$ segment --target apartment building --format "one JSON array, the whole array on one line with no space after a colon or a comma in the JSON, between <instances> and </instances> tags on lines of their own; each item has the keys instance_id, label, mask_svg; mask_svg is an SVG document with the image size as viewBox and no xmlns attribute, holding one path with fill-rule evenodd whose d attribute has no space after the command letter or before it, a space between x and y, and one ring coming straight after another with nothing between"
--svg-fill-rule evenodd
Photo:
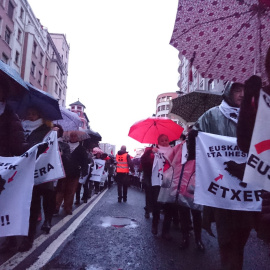
<instances>
[{"instance_id":1,"label":"apartment building","mask_svg":"<svg viewBox=\"0 0 270 270\"><path fill-rule=\"evenodd\" d=\"M27 0L0 0L0 59L18 71L23 79L39 89L46 91L59 100L59 104L65 108L67 87L68 66L69 52L70 48L63 34L51 34L48 31L35 16Z\"/></svg>"}]
</instances>

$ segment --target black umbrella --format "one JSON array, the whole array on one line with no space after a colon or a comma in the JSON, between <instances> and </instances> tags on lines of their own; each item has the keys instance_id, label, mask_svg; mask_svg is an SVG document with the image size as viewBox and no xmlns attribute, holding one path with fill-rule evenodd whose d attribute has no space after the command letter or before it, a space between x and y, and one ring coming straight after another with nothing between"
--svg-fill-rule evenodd
<instances>
[{"instance_id":1,"label":"black umbrella","mask_svg":"<svg viewBox=\"0 0 270 270\"><path fill-rule=\"evenodd\" d=\"M213 107L219 105L222 101L222 93L220 93L204 91L197 90L172 100L172 108L171 113L175 114L179 116L184 120L187 122L196 122L201 115L208 110Z\"/></svg>"},{"instance_id":2,"label":"black umbrella","mask_svg":"<svg viewBox=\"0 0 270 270\"><path fill-rule=\"evenodd\" d=\"M28 88L25 82L17 71L8 65L0 61L0 81L3 86L8 93L8 97L10 97L14 98L20 96L26 91L28 91Z\"/></svg>"},{"instance_id":3,"label":"black umbrella","mask_svg":"<svg viewBox=\"0 0 270 270\"><path fill-rule=\"evenodd\" d=\"M97 132L94 131L90 129L87 129L86 131L90 136L90 137L92 140L101 141L102 139L101 135Z\"/></svg>"},{"instance_id":4,"label":"black umbrella","mask_svg":"<svg viewBox=\"0 0 270 270\"><path fill-rule=\"evenodd\" d=\"M23 97L20 101L16 102L12 102L11 105L16 113L22 118L24 118L27 110L27 108L32 107L36 108L40 113L42 118L49 120L55 120L62 119L62 117L59 106L58 101L52 96L46 92L38 89L29 83L26 83L27 86L29 90Z\"/></svg>"}]
</instances>

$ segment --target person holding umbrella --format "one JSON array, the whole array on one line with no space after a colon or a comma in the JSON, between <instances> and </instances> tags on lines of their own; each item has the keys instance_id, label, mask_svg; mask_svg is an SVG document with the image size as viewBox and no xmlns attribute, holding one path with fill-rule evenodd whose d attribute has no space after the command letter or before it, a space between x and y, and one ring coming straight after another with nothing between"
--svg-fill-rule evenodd
<instances>
[{"instance_id":1,"label":"person holding umbrella","mask_svg":"<svg viewBox=\"0 0 270 270\"><path fill-rule=\"evenodd\" d=\"M118 189L118 202L121 203L121 201L126 202L127 200L127 194L129 183L129 171L134 174L134 168L130 156L126 150L126 146L123 145L116 155L116 163L117 161L116 168L116 178Z\"/></svg>"},{"instance_id":2,"label":"person holding umbrella","mask_svg":"<svg viewBox=\"0 0 270 270\"><path fill-rule=\"evenodd\" d=\"M253 227L254 216L254 212L230 210L212 207L204 206L203 213L203 226L212 236L211 225L213 218L216 224L219 248L222 269L242 269L243 261L244 248L249 236L250 232ZM244 97L244 85L240 83L233 83L230 88L225 91L223 96L223 100L221 104L209 110L202 115L194 125L193 132L201 131L218 135L236 137L237 124L238 120L240 106Z\"/></svg>"}]
</instances>

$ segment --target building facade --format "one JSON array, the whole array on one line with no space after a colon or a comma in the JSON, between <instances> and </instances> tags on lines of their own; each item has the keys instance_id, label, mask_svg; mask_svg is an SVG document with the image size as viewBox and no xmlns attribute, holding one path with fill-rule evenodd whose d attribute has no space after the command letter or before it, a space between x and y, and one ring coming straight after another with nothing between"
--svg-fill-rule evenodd
<instances>
[{"instance_id":1,"label":"building facade","mask_svg":"<svg viewBox=\"0 0 270 270\"><path fill-rule=\"evenodd\" d=\"M190 61L180 54L178 55L180 61L178 69L179 75L178 86L181 94L186 94L196 90L212 91L219 92L225 91L224 90L228 82L226 81L219 80L206 78L203 78L193 66L190 66Z\"/></svg>"},{"instance_id":2,"label":"building facade","mask_svg":"<svg viewBox=\"0 0 270 270\"><path fill-rule=\"evenodd\" d=\"M7 64L14 68L20 74L23 79L39 89L43 90L49 93L58 100L60 105L65 107L67 87L68 66L69 52L70 48L63 34L50 34L35 16L27 0L0 0L0 59Z\"/></svg>"},{"instance_id":3,"label":"building facade","mask_svg":"<svg viewBox=\"0 0 270 270\"><path fill-rule=\"evenodd\" d=\"M81 128L84 129L89 129L89 120L84 110L86 108L79 100L69 105L70 106L70 110L75 113L80 117L81 121Z\"/></svg>"}]
</instances>

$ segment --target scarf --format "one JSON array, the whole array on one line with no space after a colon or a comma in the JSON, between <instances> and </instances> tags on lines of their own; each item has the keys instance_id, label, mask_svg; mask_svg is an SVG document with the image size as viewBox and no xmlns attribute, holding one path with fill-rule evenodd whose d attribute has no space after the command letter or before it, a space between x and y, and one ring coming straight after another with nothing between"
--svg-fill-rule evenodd
<instances>
[{"instance_id":1,"label":"scarf","mask_svg":"<svg viewBox=\"0 0 270 270\"><path fill-rule=\"evenodd\" d=\"M166 147L158 145L158 153L162 153L163 155L167 157L170 156L170 155L173 151L172 147L168 146Z\"/></svg>"},{"instance_id":2,"label":"scarf","mask_svg":"<svg viewBox=\"0 0 270 270\"><path fill-rule=\"evenodd\" d=\"M70 142L68 143L70 147L70 151L71 153L79 146L79 142L73 143Z\"/></svg>"},{"instance_id":3,"label":"scarf","mask_svg":"<svg viewBox=\"0 0 270 270\"><path fill-rule=\"evenodd\" d=\"M26 139L34 130L35 130L43 124L43 120L40 118L35 121L26 120L22 121L22 126L24 130L24 133Z\"/></svg>"},{"instance_id":4,"label":"scarf","mask_svg":"<svg viewBox=\"0 0 270 270\"><path fill-rule=\"evenodd\" d=\"M0 102L0 114L1 116L4 112L6 103L4 102Z\"/></svg>"},{"instance_id":5,"label":"scarf","mask_svg":"<svg viewBox=\"0 0 270 270\"><path fill-rule=\"evenodd\" d=\"M238 122L238 120L240 108L236 107L232 107L230 106L223 100L219 107L219 109L225 117L231 120L236 123Z\"/></svg>"}]
</instances>

